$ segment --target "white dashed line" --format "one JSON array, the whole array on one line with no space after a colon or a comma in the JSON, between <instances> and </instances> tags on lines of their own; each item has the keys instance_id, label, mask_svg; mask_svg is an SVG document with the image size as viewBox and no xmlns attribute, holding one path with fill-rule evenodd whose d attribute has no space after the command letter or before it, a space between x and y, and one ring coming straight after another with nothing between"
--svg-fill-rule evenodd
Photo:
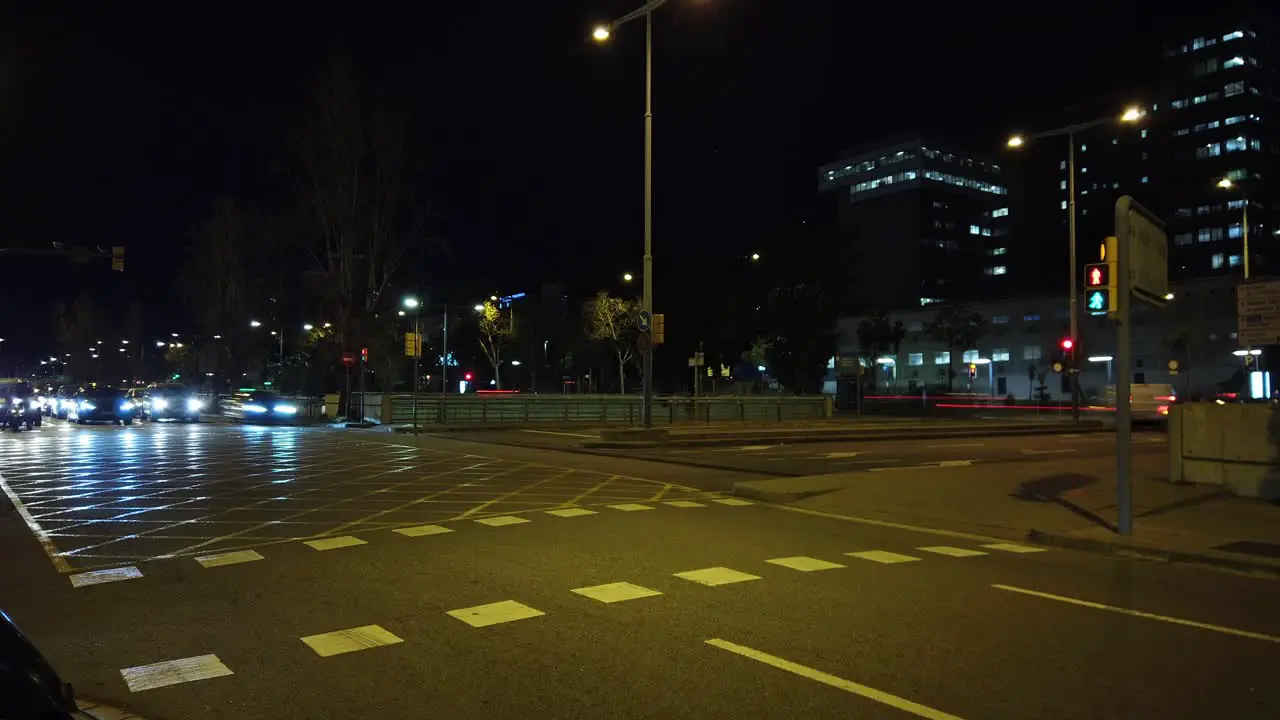
<instances>
[{"instance_id":1,"label":"white dashed line","mask_svg":"<svg viewBox=\"0 0 1280 720\"><path fill-rule=\"evenodd\" d=\"M659 591L626 582L618 582L601 585L574 589L571 592L605 603L612 603L661 595Z\"/></svg>"},{"instance_id":2,"label":"white dashed line","mask_svg":"<svg viewBox=\"0 0 1280 720\"><path fill-rule=\"evenodd\" d=\"M420 525L411 527L395 529L393 532L400 534L407 537L417 537L441 534L453 532L453 530L449 528L437 525Z\"/></svg>"},{"instance_id":3,"label":"white dashed line","mask_svg":"<svg viewBox=\"0 0 1280 720\"><path fill-rule=\"evenodd\" d=\"M583 508L563 508L559 509L544 511L550 515L560 517L575 517L598 514L596 511L590 510Z\"/></svg>"},{"instance_id":4,"label":"white dashed line","mask_svg":"<svg viewBox=\"0 0 1280 720\"><path fill-rule=\"evenodd\" d=\"M255 550L243 550L196 557L195 560L202 566L206 568L216 567L260 560L265 558Z\"/></svg>"},{"instance_id":5,"label":"white dashed line","mask_svg":"<svg viewBox=\"0 0 1280 720\"><path fill-rule=\"evenodd\" d=\"M448 611L446 614L477 628L541 616L546 613L514 601L509 600L489 604Z\"/></svg>"},{"instance_id":6,"label":"white dashed line","mask_svg":"<svg viewBox=\"0 0 1280 720\"><path fill-rule=\"evenodd\" d=\"M970 549L947 546L929 546L916 548L917 550L951 557L968 557L983 556L988 553Z\"/></svg>"},{"instance_id":7,"label":"white dashed line","mask_svg":"<svg viewBox=\"0 0 1280 720\"><path fill-rule=\"evenodd\" d=\"M875 550L873 551L851 552L845 554L852 557L871 561L883 564L894 564L912 562L920 560L920 558L892 552Z\"/></svg>"},{"instance_id":8,"label":"white dashed line","mask_svg":"<svg viewBox=\"0 0 1280 720\"><path fill-rule=\"evenodd\" d=\"M369 625L303 637L299 640L307 645L320 657L325 657L394 644L401 643L402 639L377 625Z\"/></svg>"},{"instance_id":9,"label":"white dashed line","mask_svg":"<svg viewBox=\"0 0 1280 720\"><path fill-rule=\"evenodd\" d=\"M674 573L676 577L707 586L716 586L761 579L759 576L752 575L724 567L712 567L697 570Z\"/></svg>"},{"instance_id":10,"label":"white dashed line","mask_svg":"<svg viewBox=\"0 0 1280 720\"><path fill-rule=\"evenodd\" d=\"M793 556L766 560L766 562L799 571L808 572L842 568L847 567L844 565L814 558L802 556Z\"/></svg>"},{"instance_id":11,"label":"white dashed line","mask_svg":"<svg viewBox=\"0 0 1280 720\"><path fill-rule=\"evenodd\" d=\"M667 505L680 508L697 508L706 507L705 504L693 501L683 500L676 500L672 501L665 501L664 504Z\"/></svg>"},{"instance_id":12,"label":"white dashed line","mask_svg":"<svg viewBox=\"0 0 1280 720\"><path fill-rule=\"evenodd\" d=\"M633 503L621 504L609 505L610 508L622 511L629 512L651 510L655 509L653 507L645 505Z\"/></svg>"},{"instance_id":13,"label":"white dashed line","mask_svg":"<svg viewBox=\"0 0 1280 720\"><path fill-rule=\"evenodd\" d=\"M497 516L495 517L483 518L475 520L475 522L492 527L498 527L517 524L527 523L531 521L524 518L513 516Z\"/></svg>"},{"instance_id":14,"label":"white dashed line","mask_svg":"<svg viewBox=\"0 0 1280 720\"><path fill-rule=\"evenodd\" d=\"M736 498L716 498L711 501L720 504L730 506L745 506L754 505L754 502Z\"/></svg>"},{"instance_id":15,"label":"white dashed line","mask_svg":"<svg viewBox=\"0 0 1280 720\"><path fill-rule=\"evenodd\" d=\"M213 654L208 654L123 669L119 670L130 692L136 692L200 680L232 675L232 671Z\"/></svg>"},{"instance_id":16,"label":"white dashed line","mask_svg":"<svg viewBox=\"0 0 1280 720\"><path fill-rule=\"evenodd\" d=\"M125 567L106 569L86 572L75 574L69 576L72 586L76 588L125 580L139 578L143 576L142 572L134 566L125 566Z\"/></svg>"},{"instance_id":17,"label":"white dashed line","mask_svg":"<svg viewBox=\"0 0 1280 720\"><path fill-rule=\"evenodd\" d=\"M1010 543L993 543L980 546L992 550L1022 554L1044 552L1046 548Z\"/></svg>"},{"instance_id":18,"label":"white dashed line","mask_svg":"<svg viewBox=\"0 0 1280 720\"><path fill-rule=\"evenodd\" d=\"M338 536L340 537L326 538L308 541L304 541L304 544L318 551L323 551L366 544L367 542L359 538L352 536Z\"/></svg>"}]
</instances>

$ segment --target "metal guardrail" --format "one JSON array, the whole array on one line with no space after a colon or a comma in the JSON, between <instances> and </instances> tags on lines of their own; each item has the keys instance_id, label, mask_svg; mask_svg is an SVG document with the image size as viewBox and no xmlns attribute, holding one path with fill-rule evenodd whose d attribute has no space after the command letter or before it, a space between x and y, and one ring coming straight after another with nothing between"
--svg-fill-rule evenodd
<instances>
[{"instance_id":1,"label":"metal guardrail","mask_svg":"<svg viewBox=\"0 0 1280 720\"><path fill-rule=\"evenodd\" d=\"M528 423L596 423L610 425L641 425L643 400L640 396L603 395L451 396L444 398L438 394L395 394L378 398L378 419L385 424L412 424L416 416L418 425L442 424L447 425ZM725 397L655 396L653 408L654 424L730 422L776 422L825 419L831 416L830 402L824 397ZM366 403L366 416L373 417L373 409Z\"/></svg>"}]
</instances>

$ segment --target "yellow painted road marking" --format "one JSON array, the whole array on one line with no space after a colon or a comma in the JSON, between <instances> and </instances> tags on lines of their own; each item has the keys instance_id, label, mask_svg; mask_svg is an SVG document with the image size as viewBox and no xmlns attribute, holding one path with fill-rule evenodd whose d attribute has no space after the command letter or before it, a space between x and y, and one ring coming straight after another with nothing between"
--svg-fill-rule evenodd
<instances>
[{"instance_id":1,"label":"yellow painted road marking","mask_svg":"<svg viewBox=\"0 0 1280 720\"><path fill-rule=\"evenodd\" d=\"M595 511L582 508L562 508L558 509L545 511L547 514L559 517L572 517L599 514Z\"/></svg>"},{"instance_id":2,"label":"yellow painted road marking","mask_svg":"<svg viewBox=\"0 0 1280 720\"><path fill-rule=\"evenodd\" d=\"M325 657L404 642L402 639L377 625L369 625L298 638L321 657Z\"/></svg>"},{"instance_id":3,"label":"yellow painted road marking","mask_svg":"<svg viewBox=\"0 0 1280 720\"><path fill-rule=\"evenodd\" d=\"M661 595L661 592L641 586L626 582L617 582L602 585L573 589L571 592L605 603L612 603Z\"/></svg>"},{"instance_id":4,"label":"yellow painted road marking","mask_svg":"<svg viewBox=\"0 0 1280 720\"><path fill-rule=\"evenodd\" d=\"M928 720L963 720L958 716L940 711L904 698L815 669L748 647L717 638L703 641L709 645L826 685L846 691Z\"/></svg>"},{"instance_id":5,"label":"yellow painted road marking","mask_svg":"<svg viewBox=\"0 0 1280 720\"><path fill-rule=\"evenodd\" d=\"M242 551L229 552L197 557L194 559L203 567L208 568L253 561L265 559L262 555L253 550L246 550Z\"/></svg>"},{"instance_id":6,"label":"yellow painted road marking","mask_svg":"<svg viewBox=\"0 0 1280 720\"><path fill-rule=\"evenodd\" d=\"M68 573L73 569L68 562L60 553L52 542L49 535L27 509L18 496L5 482L4 477L0 474L0 490L4 493L29 529L33 533L59 573Z\"/></svg>"},{"instance_id":7,"label":"yellow painted road marking","mask_svg":"<svg viewBox=\"0 0 1280 720\"><path fill-rule=\"evenodd\" d=\"M647 501L652 502L660 501L672 488L672 484L666 483Z\"/></svg>"},{"instance_id":8,"label":"yellow painted road marking","mask_svg":"<svg viewBox=\"0 0 1280 720\"><path fill-rule=\"evenodd\" d=\"M676 577L707 586L715 586L761 579L759 576L752 575L724 567L712 567L697 570L674 573Z\"/></svg>"},{"instance_id":9,"label":"yellow painted road marking","mask_svg":"<svg viewBox=\"0 0 1280 720\"><path fill-rule=\"evenodd\" d=\"M119 671L131 692L137 692L176 684L231 675L232 671L213 654L209 654L123 669Z\"/></svg>"},{"instance_id":10,"label":"yellow painted road marking","mask_svg":"<svg viewBox=\"0 0 1280 720\"><path fill-rule=\"evenodd\" d=\"M531 490L539 486L558 480L575 472L573 469L569 469L564 472L549 476L538 481L526 484L517 489L486 501L466 511L458 516L460 518L468 518L498 503L511 499L527 490Z\"/></svg>"},{"instance_id":11,"label":"yellow painted road marking","mask_svg":"<svg viewBox=\"0 0 1280 720\"><path fill-rule=\"evenodd\" d=\"M304 542L307 545L316 550L322 551L366 544L366 541L360 539L353 536L342 536L338 537L318 539Z\"/></svg>"},{"instance_id":12,"label":"yellow painted road marking","mask_svg":"<svg viewBox=\"0 0 1280 720\"><path fill-rule=\"evenodd\" d=\"M945 546L927 546L916 548L917 550L952 557L973 557L986 555L987 553L980 551L970 549Z\"/></svg>"},{"instance_id":13,"label":"yellow painted road marking","mask_svg":"<svg viewBox=\"0 0 1280 720\"><path fill-rule=\"evenodd\" d=\"M682 508L695 508L706 507L705 504L693 501L681 500L674 501L664 501L664 504L675 507Z\"/></svg>"},{"instance_id":14,"label":"yellow painted road marking","mask_svg":"<svg viewBox=\"0 0 1280 720\"><path fill-rule=\"evenodd\" d=\"M421 525L410 527L393 530L393 532L409 537L417 537L448 533L453 532L452 529L436 525Z\"/></svg>"},{"instance_id":15,"label":"yellow painted road marking","mask_svg":"<svg viewBox=\"0 0 1280 720\"><path fill-rule=\"evenodd\" d=\"M138 568L131 566L126 567L112 568L74 574L69 576L72 586L76 588L137 578L144 576Z\"/></svg>"},{"instance_id":16,"label":"yellow painted road marking","mask_svg":"<svg viewBox=\"0 0 1280 720\"><path fill-rule=\"evenodd\" d=\"M584 499L600 490L621 477L617 475L611 475L599 483L583 492L565 504L570 505L578 505Z\"/></svg>"},{"instance_id":17,"label":"yellow painted road marking","mask_svg":"<svg viewBox=\"0 0 1280 720\"><path fill-rule=\"evenodd\" d=\"M793 556L766 560L766 562L788 568L804 572L809 572L832 569L837 569L847 567L844 565L814 558L802 556Z\"/></svg>"},{"instance_id":18,"label":"yellow painted road marking","mask_svg":"<svg viewBox=\"0 0 1280 720\"><path fill-rule=\"evenodd\" d=\"M1276 643L1280 643L1280 637L1249 631L1162 615L1058 595L1009 585L993 584L993 588L1055 601L1147 619L1252 639Z\"/></svg>"},{"instance_id":19,"label":"yellow painted road marking","mask_svg":"<svg viewBox=\"0 0 1280 720\"><path fill-rule=\"evenodd\" d=\"M609 505L610 508L622 511L629 512L651 510L655 509L650 506L633 503L626 503L620 504Z\"/></svg>"},{"instance_id":20,"label":"yellow painted road marking","mask_svg":"<svg viewBox=\"0 0 1280 720\"><path fill-rule=\"evenodd\" d=\"M489 604L448 611L446 614L477 628L541 616L546 613L514 601L509 600Z\"/></svg>"},{"instance_id":21,"label":"yellow painted road marking","mask_svg":"<svg viewBox=\"0 0 1280 720\"><path fill-rule=\"evenodd\" d=\"M745 506L754 505L754 502L737 498L718 498L712 499L712 502L729 506Z\"/></svg>"},{"instance_id":22,"label":"yellow painted road marking","mask_svg":"<svg viewBox=\"0 0 1280 720\"><path fill-rule=\"evenodd\" d=\"M474 521L478 523L493 527L497 527L518 524L526 523L531 521L524 518L512 516L505 515L478 519Z\"/></svg>"},{"instance_id":23,"label":"yellow painted road marking","mask_svg":"<svg viewBox=\"0 0 1280 720\"><path fill-rule=\"evenodd\" d=\"M884 564L895 564L919 561L919 558L902 554L892 552L875 550L877 551L850 552L845 554L849 556Z\"/></svg>"}]
</instances>

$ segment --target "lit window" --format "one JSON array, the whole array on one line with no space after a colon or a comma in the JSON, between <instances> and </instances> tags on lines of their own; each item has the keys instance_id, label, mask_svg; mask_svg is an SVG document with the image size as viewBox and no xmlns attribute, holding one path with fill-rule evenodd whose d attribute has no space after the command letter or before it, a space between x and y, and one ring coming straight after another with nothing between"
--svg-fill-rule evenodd
<instances>
[{"instance_id":1,"label":"lit window","mask_svg":"<svg viewBox=\"0 0 1280 720\"><path fill-rule=\"evenodd\" d=\"M1238 168L1230 170L1225 174L1227 178L1233 181L1239 181L1245 179L1247 175L1247 170Z\"/></svg>"},{"instance_id":2,"label":"lit window","mask_svg":"<svg viewBox=\"0 0 1280 720\"><path fill-rule=\"evenodd\" d=\"M1224 144L1227 152L1243 151L1247 149L1248 143L1244 137L1237 137L1226 140Z\"/></svg>"},{"instance_id":3,"label":"lit window","mask_svg":"<svg viewBox=\"0 0 1280 720\"><path fill-rule=\"evenodd\" d=\"M1185 99L1178 99L1170 102L1171 107L1174 109L1178 109L1183 108L1188 106L1189 101Z\"/></svg>"},{"instance_id":4,"label":"lit window","mask_svg":"<svg viewBox=\"0 0 1280 720\"><path fill-rule=\"evenodd\" d=\"M1224 86L1224 95L1228 97L1244 93L1244 81L1235 81Z\"/></svg>"},{"instance_id":5,"label":"lit window","mask_svg":"<svg viewBox=\"0 0 1280 720\"><path fill-rule=\"evenodd\" d=\"M1212 241L1213 240L1210 228L1202 228L1197 231L1197 242L1203 243Z\"/></svg>"},{"instance_id":6,"label":"lit window","mask_svg":"<svg viewBox=\"0 0 1280 720\"><path fill-rule=\"evenodd\" d=\"M996 325L997 324L1007 324L1009 321L1009 316L998 315L996 316L992 316L989 320L990 324Z\"/></svg>"},{"instance_id":7,"label":"lit window","mask_svg":"<svg viewBox=\"0 0 1280 720\"><path fill-rule=\"evenodd\" d=\"M1210 143L1196 149L1196 157L1201 159L1209 157L1215 157L1221 154L1221 143Z\"/></svg>"},{"instance_id":8,"label":"lit window","mask_svg":"<svg viewBox=\"0 0 1280 720\"><path fill-rule=\"evenodd\" d=\"M969 350L965 350L962 355L962 362L967 363L975 363L980 357L979 351L975 349L971 349Z\"/></svg>"},{"instance_id":9,"label":"lit window","mask_svg":"<svg viewBox=\"0 0 1280 720\"><path fill-rule=\"evenodd\" d=\"M1082 143L1080 148L1081 152L1083 152L1087 151L1087 145Z\"/></svg>"},{"instance_id":10,"label":"lit window","mask_svg":"<svg viewBox=\"0 0 1280 720\"><path fill-rule=\"evenodd\" d=\"M1061 161L1060 162L1060 170L1066 170L1067 166L1067 164L1065 160Z\"/></svg>"},{"instance_id":11,"label":"lit window","mask_svg":"<svg viewBox=\"0 0 1280 720\"><path fill-rule=\"evenodd\" d=\"M1141 184L1145 184L1149 183L1149 177L1147 176L1142 176L1140 180Z\"/></svg>"},{"instance_id":12,"label":"lit window","mask_svg":"<svg viewBox=\"0 0 1280 720\"><path fill-rule=\"evenodd\" d=\"M1221 269L1224 264L1224 253L1216 253L1211 256L1211 265L1213 269Z\"/></svg>"},{"instance_id":13,"label":"lit window","mask_svg":"<svg viewBox=\"0 0 1280 720\"><path fill-rule=\"evenodd\" d=\"M1174 244L1180 246L1190 245L1192 242L1192 234L1188 232L1189 233L1182 233L1174 235Z\"/></svg>"},{"instance_id":14,"label":"lit window","mask_svg":"<svg viewBox=\"0 0 1280 720\"><path fill-rule=\"evenodd\" d=\"M1227 204L1228 209L1242 209L1244 206L1244 200L1230 200Z\"/></svg>"},{"instance_id":15,"label":"lit window","mask_svg":"<svg viewBox=\"0 0 1280 720\"><path fill-rule=\"evenodd\" d=\"M1222 63L1222 68L1227 69L1244 65L1244 58L1237 56L1228 59Z\"/></svg>"},{"instance_id":16,"label":"lit window","mask_svg":"<svg viewBox=\"0 0 1280 720\"><path fill-rule=\"evenodd\" d=\"M931 298L923 297L919 299L921 307L936 303L943 301L941 298Z\"/></svg>"},{"instance_id":17,"label":"lit window","mask_svg":"<svg viewBox=\"0 0 1280 720\"><path fill-rule=\"evenodd\" d=\"M1242 225L1239 223L1232 223L1228 228L1228 238L1237 239L1242 237Z\"/></svg>"},{"instance_id":18,"label":"lit window","mask_svg":"<svg viewBox=\"0 0 1280 720\"><path fill-rule=\"evenodd\" d=\"M1213 208L1209 205L1201 205L1196 207L1196 214L1201 216L1210 214Z\"/></svg>"},{"instance_id":19,"label":"lit window","mask_svg":"<svg viewBox=\"0 0 1280 720\"><path fill-rule=\"evenodd\" d=\"M1034 322L1040 320L1040 314L1029 313L1031 314L1025 314L1023 320L1029 322Z\"/></svg>"},{"instance_id":20,"label":"lit window","mask_svg":"<svg viewBox=\"0 0 1280 720\"><path fill-rule=\"evenodd\" d=\"M908 353L908 366L923 366L923 353Z\"/></svg>"},{"instance_id":21,"label":"lit window","mask_svg":"<svg viewBox=\"0 0 1280 720\"><path fill-rule=\"evenodd\" d=\"M1068 205L1067 200L1062 200L1060 204L1060 209L1065 210L1067 209Z\"/></svg>"},{"instance_id":22,"label":"lit window","mask_svg":"<svg viewBox=\"0 0 1280 720\"><path fill-rule=\"evenodd\" d=\"M1245 34L1241 31L1237 30L1226 34L1222 37L1223 43L1231 40L1243 38Z\"/></svg>"},{"instance_id":23,"label":"lit window","mask_svg":"<svg viewBox=\"0 0 1280 720\"><path fill-rule=\"evenodd\" d=\"M934 364L939 365L946 365L950 363L950 352L948 351L935 352Z\"/></svg>"},{"instance_id":24,"label":"lit window","mask_svg":"<svg viewBox=\"0 0 1280 720\"><path fill-rule=\"evenodd\" d=\"M1238 115L1226 118L1224 122L1225 125L1231 125L1243 122L1247 119L1244 115Z\"/></svg>"},{"instance_id":25,"label":"lit window","mask_svg":"<svg viewBox=\"0 0 1280 720\"><path fill-rule=\"evenodd\" d=\"M1262 147L1261 140L1252 137L1249 141L1250 150L1261 151Z\"/></svg>"},{"instance_id":26,"label":"lit window","mask_svg":"<svg viewBox=\"0 0 1280 720\"><path fill-rule=\"evenodd\" d=\"M1023 360L1037 360L1041 358L1042 354L1041 346L1036 345L1029 345L1023 347Z\"/></svg>"},{"instance_id":27,"label":"lit window","mask_svg":"<svg viewBox=\"0 0 1280 720\"><path fill-rule=\"evenodd\" d=\"M1192 213L1191 208L1177 208L1174 213L1175 217L1182 218L1186 217L1190 217Z\"/></svg>"},{"instance_id":28,"label":"lit window","mask_svg":"<svg viewBox=\"0 0 1280 720\"><path fill-rule=\"evenodd\" d=\"M1082 174L1088 172L1088 168L1086 167L1082 167L1080 171Z\"/></svg>"},{"instance_id":29,"label":"lit window","mask_svg":"<svg viewBox=\"0 0 1280 720\"><path fill-rule=\"evenodd\" d=\"M1140 130L1140 137L1142 138L1146 138L1148 133L1148 129L1144 128Z\"/></svg>"},{"instance_id":30,"label":"lit window","mask_svg":"<svg viewBox=\"0 0 1280 720\"><path fill-rule=\"evenodd\" d=\"M1067 188L1067 181L1065 180L1061 180L1060 183L1060 190L1066 190Z\"/></svg>"},{"instance_id":31,"label":"lit window","mask_svg":"<svg viewBox=\"0 0 1280 720\"><path fill-rule=\"evenodd\" d=\"M975 235L981 234L981 228L977 225L970 225L969 229L969 233Z\"/></svg>"},{"instance_id":32,"label":"lit window","mask_svg":"<svg viewBox=\"0 0 1280 720\"><path fill-rule=\"evenodd\" d=\"M998 217L1003 217L1008 216L1009 212L1009 208L999 208L992 211L991 215L993 218Z\"/></svg>"},{"instance_id":33,"label":"lit window","mask_svg":"<svg viewBox=\"0 0 1280 720\"><path fill-rule=\"evenodd\" d=\"M1237 267L1241 265L1241 261L1242 259L1241 255L1237 255L1233 254L1228 257L1228 267Z\"/></svg>"},{"instance_id":34,"label":"lit window","mask_svg":"<svg viewBox=\"0 0 1280 720\"><path fill-rule=\"evenodd\" d=\"M999 247L997 248L993 248L990 252L991 255L996 256L1001 256L1007 254L1007 248L1003 247Z\"/></svg>"},{"instance_id":35,"label":"lit window","mask_svg":"<svg viewBox=\"0 0 1280 720\"><path fill-rule=\"evenodd\" d=\"M991 359L994 362L1006 362L1010 360L1009 350L1005 348L1000 348L996 349L993 349Z\"/></svg>"}]
</instances>

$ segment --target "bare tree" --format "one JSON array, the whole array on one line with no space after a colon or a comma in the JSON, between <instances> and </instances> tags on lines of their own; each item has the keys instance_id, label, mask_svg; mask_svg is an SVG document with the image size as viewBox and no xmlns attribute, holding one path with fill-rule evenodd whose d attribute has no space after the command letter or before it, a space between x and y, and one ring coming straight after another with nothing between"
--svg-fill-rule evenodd
<instances>
[{"instance_id":1,"label":"bare tree","mask_svg":"<svg viewBox=\"0 0 1280 720\"><path fill-rule=\"evenodd\" d=\"M626 393L626 364L635 356L633 343L636 332L636 316L641 305L635 300L610 296L607 292L602 291L585 303L584 314L587 334L591 339L607 343L615 354L618 364L620 387L620 393Z\"/></svg>"},{"instance_id":2,"label":"bare tree","mask_svg":"<svg viewBox=\"0 0 1280 720\"><path fill-rule=\"evenodd\" d=\"M505 314L498 305L491 301L487 301L477 308L477 323L479 331L479 342L484 353L494 369L495 388L501 389L500 369L503 349L515 332L510 315L510 309Z\"/></svg>"}]
</instances>

